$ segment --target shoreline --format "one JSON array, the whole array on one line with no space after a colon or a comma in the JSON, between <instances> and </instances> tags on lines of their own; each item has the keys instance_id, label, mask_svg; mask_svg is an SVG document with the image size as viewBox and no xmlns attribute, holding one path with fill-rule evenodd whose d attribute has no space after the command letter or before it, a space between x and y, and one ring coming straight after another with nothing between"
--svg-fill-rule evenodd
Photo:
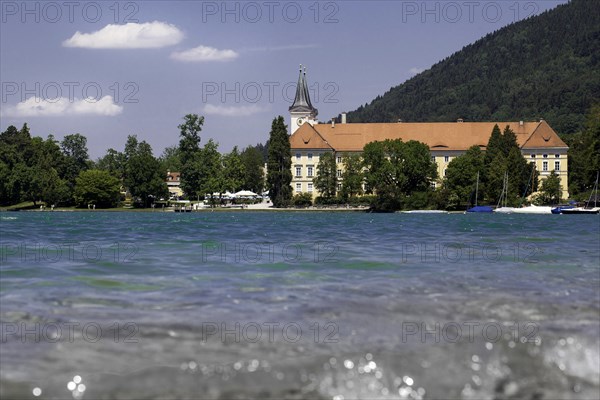
<instances>
[{"instance_id":1,"label":"shoreline","mask_svg":"<svg viewBox=\"0 0 600 400\"><path fill-rule=\"evenodd\" d=\"M0 212L43 212L83 212L87 213L100 212L126 212L159 213L166 213L187 214L211 212L259 212L263 211L270 212L284 212L288 211L299 212L319 212L323 211L332 212L369 212L369 208L360 208L356 207L344 208L328 208L324 207L318 208L314 207L308 208L276 208L270 207L254 208L250 207L246 208L240 208L218 207L216 208L204 208L196 210L180 212L172 209L167 210L146 208L142 209L128 208L89 209L67 208L56 208L52 210L26 209L18 210L0 209Z\"/></svg>"}]
</instances>

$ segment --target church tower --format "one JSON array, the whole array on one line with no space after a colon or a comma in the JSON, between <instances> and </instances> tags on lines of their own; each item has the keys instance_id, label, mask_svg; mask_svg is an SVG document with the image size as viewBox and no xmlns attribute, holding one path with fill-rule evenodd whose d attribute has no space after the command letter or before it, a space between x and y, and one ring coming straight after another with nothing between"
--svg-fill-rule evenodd
<instances>
[{"instance_id":1,"label":"church tower","mask_svg":"<svg viewBox=\"0 0 600 400\"><path fill-rule=\"evenodd\" d=\"M316 124L318 121L316 117L318 114L318 110L311 104L307 81L306 83L306 68L302 69L302 65L300 65L300 70L294 102L289 108L291 119L290 130L290 134L293 134L303 123L309 123L312 125Z\"/></svg>"}]
</instances>

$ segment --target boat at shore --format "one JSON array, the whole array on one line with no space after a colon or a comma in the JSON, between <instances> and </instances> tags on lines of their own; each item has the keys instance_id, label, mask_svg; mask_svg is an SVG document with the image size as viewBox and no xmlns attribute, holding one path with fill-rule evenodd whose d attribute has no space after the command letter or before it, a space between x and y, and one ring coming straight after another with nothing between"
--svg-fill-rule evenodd
<instances>
[{"instance_id":1,"label":"boat at shore","mask_svg":"<svg viewBox=\"0 0 600 400\"><path fill-rule=\"evenodd\" d=\"M477 174L476 184L475 197L475 205L472 207L466 210L467 213L492 213L494 209L490 206L478 206L477 203L478 194L479 178L479 171Z\"/></svg>"},{"instance_id":2,"label":"boat at shore","mask_svg":"<svg viewBox=\"0 0 600 400\"><path fill-rule=\"evenodd\" d=\"M401 211L401 213L414 214L448 214L448 211L442 210L410 210L408 211Z\"/></svg>"},{"instance_id":3,"label":"boat at shore","mask_svg":"<svg viewBox=\"0 0 600 400\"><path fill-rule=\"evenodd\" d=\"M514 213L521 214L552 214L552 207L550 206L543 206L529 205L531 206L527 206L518 208L514 208L512 212Z\"/></svg>"},{"instance_id":4,"label":"boat at shore","mask_svg":"<svg viewBox=\"0 0 600 400\"><path fill-rule=\"evenodd\" d=\"M596 181L593 188L589 199L584 207L576 207L568 209L561 210L562 214L600 214L600 207L597 206L598 192L598 182L600 173L598 171ZM594 207L591 207L592 197L594 198Z\"/></svg>"},{"instance_id":5,"label":"boat at shore","mask_svg":"<svg viewBox=\"0 0 600 400\"><path fill-rule=\"evenodd\" d=\"M599 214L600 212L600 207L594 207L590 208L582 207L574 207L576 208L562 210L560 214Z\"/></svg>"},{"instance_id":6,"label":"boat at shore","mask_svg":"<svg viewBox=\"0 0 600 400\"><path fill-rule=\"evenodd\" d=\"M564 211L562 210L567 210L575 208L575 206L573 205L560 205L555 207L551 209L552 214L560 214Z\"/></svg>"},{"instance_id":7,"label":"boat at shore","mask_svg":"<svg viewBox=\"0 0 600 400\"><path fill-rule=\"evenodd\" d=\"M503 188L497 206L492 212L499 213L513 213L516 208L507 206L508 196L508 172L505 172L503 184Z\"/></svg>"},{"instance_id":8,"label":"boat at shore","mask_svg":"<svg viewBox=\"0 0 600 400\"><path fill-rule=\"evenodd\" d=\"M475 206L465 211L468 213L491 213L493 212L493 208L490 206Z\"/></svg>"}]
</instances>

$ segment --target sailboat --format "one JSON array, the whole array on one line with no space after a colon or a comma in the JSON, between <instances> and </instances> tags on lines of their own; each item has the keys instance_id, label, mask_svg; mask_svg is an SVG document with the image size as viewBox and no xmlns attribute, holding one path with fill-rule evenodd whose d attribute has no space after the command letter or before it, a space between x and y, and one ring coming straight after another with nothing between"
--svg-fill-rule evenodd
<instances>
[{"instance_id":1,"label":"sailboat","mask_svg":"<svg viewBox=\"0 0 600 400\"><path fill-rule=\"evenodd\" d=\"M466 212L473 213L490 213L493 211L492 207L488 206L478 206L477 203L478 193L479 175L479 171L477 174L476 188L475 197L475 206L466 210Z\"/></svg>"},{"instance_id":2,"label":"sailboat","mask_svg":"<svg viewBox=\"0 0 600 400\"><path fill-rule=\"evenodd\" d=\"M548 206L541 206L531 205L529 206L514 208L512 212L520 214L551 214L552 207ZM535 172L535 168L533 168L527 185L522 197L521 204L525 198Z\"/></svg>"},{"instance_id":3,"label":"sailboat","mask_svg":"<svg viewBox=\"0 0 600 400\"><path fill-rule=\"evenodd\" d=\"M514 212L515 208L513 207L508 207L506 206L507 202L508 192L508 172L505 172L503 184L503 188L497 206L493 211L497 213L510 213Z\"/></svg>"},{"instance_id":4,"label":"sailboat","mask_svg":"<svg viewBox=\"0 0 600 400\"><path fill-rule=\"evenodd\" d=\"M563 214L596 214L600 213L600 207L597 206L598 190L598 183L600 172L598 172L595 184L589 199L585 207L577 207L569 209L562 209L561 212ZM590 207L592 197L594 197L594 207Z\"/></svg>"}]
</instances>

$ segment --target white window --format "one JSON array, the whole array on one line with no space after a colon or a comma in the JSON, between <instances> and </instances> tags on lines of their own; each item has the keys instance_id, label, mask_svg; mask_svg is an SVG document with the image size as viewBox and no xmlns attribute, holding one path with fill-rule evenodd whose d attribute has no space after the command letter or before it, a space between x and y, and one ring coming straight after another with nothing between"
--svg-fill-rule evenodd
<instances>
[{"instance_id":1,"label":"white window","mask_svg":"<svg viewBox=\"0 0 600 400\"><path fill-rule=\"evenodd\" d=\"M342 175L342 171L343 170L339 169L337 171L337 177L341 177Z\"/></svg>"},{"instance_id":2,"label":"white window","mask_svg":"<svg viewBox=\"0 0 600 400\"><path fill-rule=\"evenodd\" d=\"M301 172L302 168L300 166L296 166L296 177L301 177Z\"/></svg>"},{"instance_id":3,"label":"white window","mask_svg":"<svg viewBox=\"0 0 600 400\"><path fill-rule=\"evenodd\" d=\"M311 153L307 153L307 156L308 160L312 160L313 154Z\"/></svg>"},{"instance_id":4,"label":"white window","mask_svg":"<svg viewBox=\"0 0 600 400\"><path fill-rule=\"evenodd\" d=\"M337 185L337 190L340 191L342 190L342 185L343 184L339 183Z\"/></svg>"},{"instance_id":5,"label":"white window","mask_svg":"<svg viewBox=\"0 0 600 400\"><path fill-rule=\"evenodd\" d=\"M296 192L301 192L301 183L296 183Z\"/></svg>"},{"instance_id":6,"label":"white window","mask_svg":"<svg viewBox=\"0 0 600 400\"><path fill-rule=\"evenodd\" d=\"M548 158L548 154L543 154L543 158Z\"/></svg>"},{"instance_id":7,"label":"white window","mask_svg":"<svg viewBox=\"0 0 600 400\"><path fill-rule=\"evenodd\" d=\"M560 161L555 161L554 166L554 170L556 171L560 171Z\"/></svg>"},{"instance_id":8,"label":"white window","mask_svg":"<svg viewBox=\"0 0 600 400\"><path fill-rule=\"evenodd\" d=\"M449 156L445 155L447 156L444 156L444 160L445 162L449 162Z\"/></svg>"},{"instance_id":9,"label":"white window","mask_svg":"<svg viewBox=\"0 0 600 400\"><path fill-rule=\"evenodd\" d=\"M555 158L560 158L560 154L555 154Z\"/></svg>"},{"instance_id":10,"label":"white window","mask_svg":"<svg viewBox=\"0 0 600 400\"><path fill-rule=\"evenodd\" d=\"M536 154L531 154L531 158L536 158Z\"/></svg>"},{"instance_id":11,"label":"white window","mask_svg":"<svg viewBox=\"0 0 600 400\"><path fill-rule=\"evenodd\" d=\"M548 163L547 161L543 161L543 166L542 171L548 171Z\"/></svg>"},{"instance_id":12,"label":"white window","mask_svg":"<svg viewBox=\"0 0 600 400\"><path fill-rule=\"evenodd\" d=\"M447 169L444 169L443 173L445 177L447 174Z\"/></svg>"},{"instance_id":13,"label":"white window","mask_svg":"<svg viewBox=\"0 0 600 400\"><path fill-rule=\"evenodd\" d=\"M308 166L307 169L307 173L308 177L312 177L313 175L313 166Z\"/></svg>"},{"instance_id":14,"label":"white window","mask_svg":"<svg viewBox=\"0 0 600 400\"><path fill-rule=\"evenodd\" d=\"M312 183L308 183L308 192L313 192L313 185Z\"/></svg>"},{"instance_id":15,"label":"white window","mask_svg":"<svg viewBox=\"0 0 600 400\"><path fill-rule=\"evenodd\" d=\"M298 162L301 158L301 153L296 153L296 160L298 160Z\"/></svg>"},{"instance_id":16,"label":"white window","mask_svg":"<svg viewBox=\"0 0 600 400\"><path fill-rule=\"evenodd\" d=\"M337 163L342 163L342 157L341 156L337 156Z\"/></svg>"}]
</instances>

